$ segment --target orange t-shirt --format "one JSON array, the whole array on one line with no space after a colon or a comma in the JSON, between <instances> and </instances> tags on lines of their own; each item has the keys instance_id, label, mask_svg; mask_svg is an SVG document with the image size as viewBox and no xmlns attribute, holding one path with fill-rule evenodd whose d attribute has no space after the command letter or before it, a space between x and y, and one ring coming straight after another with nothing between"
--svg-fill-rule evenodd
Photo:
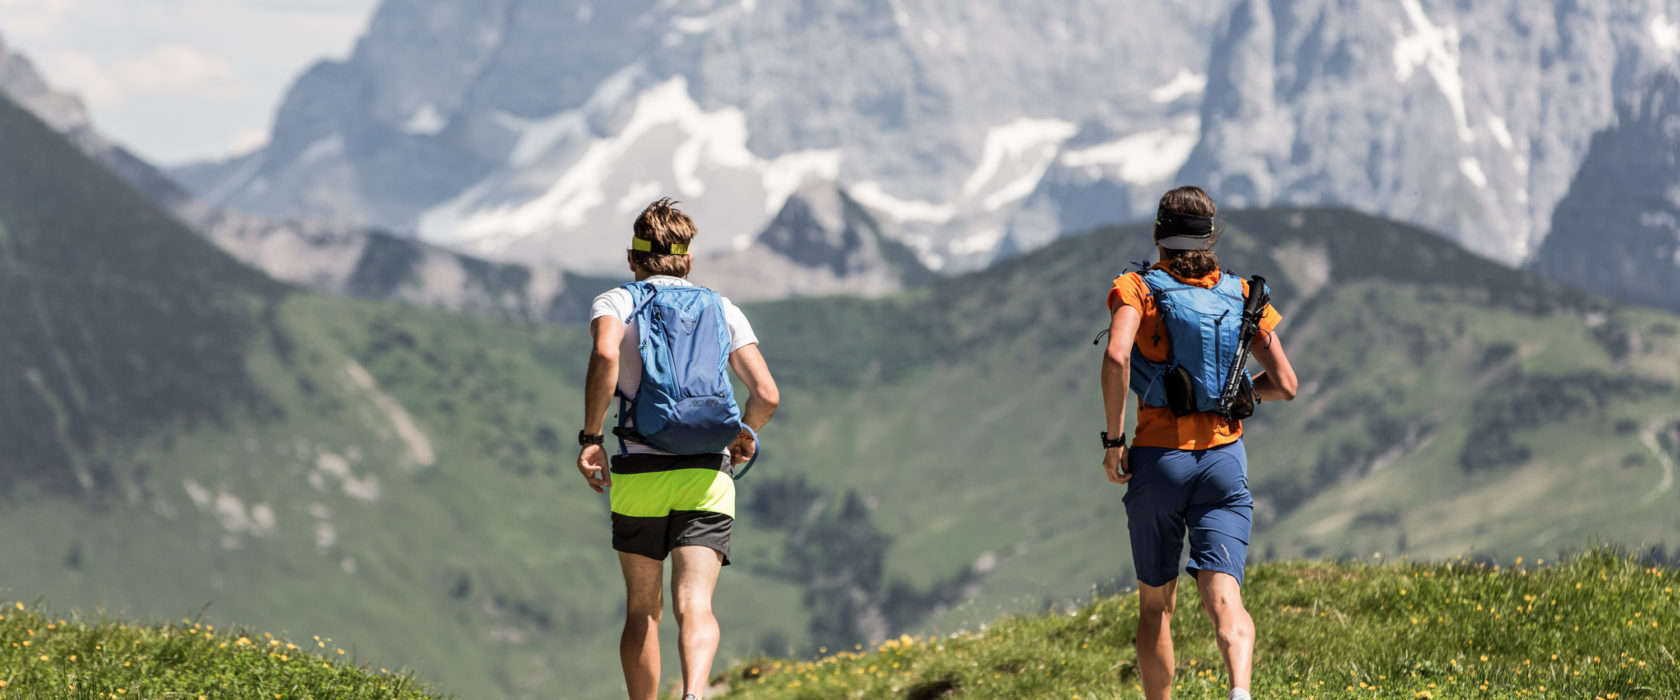
<instances>
[{"instance_id":1,"label":"orange t-shirt","mask_svg":"<svg viewBox=\"0 0 1680 700\"><path fill-rule=\"evenodd\" d=\"M1143 406L1140 400L1136 427L1130 443L1137 446L1192 450L1210 449L1234 442L1242 436L1241 421L1228 421L1213 413L1198 413L1179 418L1169 408ZM1141 315L1140 326L1134 338L1134 347L1151 361L1164 362L1168 358L1170 343L1154 298L1140 273L1132 272L1117 278L1108 294L1107 304L1111 312L1123 304L1138 309ZM1266 334L1272 333L1283 318L1269 303L1264 309L1256 342ZM1221 280L1221 273L1217 271L1197 280L1173 276L1181 282L1211 289ZM1249 292L1248 280L1241 280L1245 297ZM1158 263L1155 268L1165 269Z\"/></svg>"}]
</instances>

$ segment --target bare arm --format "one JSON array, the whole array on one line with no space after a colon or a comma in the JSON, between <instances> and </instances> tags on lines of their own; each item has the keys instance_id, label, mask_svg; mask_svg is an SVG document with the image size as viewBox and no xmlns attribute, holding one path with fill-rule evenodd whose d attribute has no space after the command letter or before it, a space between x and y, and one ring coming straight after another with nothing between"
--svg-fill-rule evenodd
<instances>
[{"instance_id":1,"label":"bare arm","mask_svg":"<svg viewBox=\"0 0 1680 700\"><path fill-rule=\"evenodd\" d=\"M593 344L586 377L583 431L588 434L603 434L606 415L613 397L617 381L620 346L625 332L625 325L616 317L604 316L595 319L591 325ZM579 452L578 467L594 491L600 493L611 484L605 451L601 445L586 445Z\"/></svg>"},{"instance_id":2,"label":"bare arm","mask_svg":"<svg viewBox=\"0 0 1680 700\"><path fill-rule=\"evenodd\" d=\"M779 390L756 344L747 345L730 354L729 363L731 368L750 393L743 409L743 421L755 431L762 430L779 406ZM751 436L743 433L729 448L734 462L738 464L747 461L756 452L757 446Z\"/></svg>"},{"instance_id":3,"label":"bare arm","mask_svg":"<svg viewBox=\"0 0 1680 700\"><path fill-rule=\"evenodd\" d=\"M1111 311L1111 322L1108 345L1102 362L1101 381L1107 431L1110 436L1119 436L1124 430L1124 415L1129 387L1130 359L1133 344L1141 319L1141 314L1136 308L1121 304ZM1103 464L1110 481L1119 484L1127 483L1131 478L1125 467L1126 448L1106 449Z\"/></svg>"},{"instance_id":4,"label":"bare arm","mask_svg":"<svg viewBox=\"0 0 1680 700\"><path fill-rule=\"evenodd\" d=\"M585 393L584 431L591 434L602 433L606 415L616 388L620 348L626 327L619 319L609 316L603 316L594 320L591 325L593 344L588 366Z\"/></svg>"},{"instance_id":5,"label":"bare arm","mask_svg":"<svg viewBox=\"0 0 1680 700\"><path fill-rule=\"evenodd\" d=\"M1252 355L1261 365L1265 372L1254 377L1253 384L1256 391L1262 400L1271 401L1289 401L1295 398L1297 389L1298 379L1275 331L1262 331L1252 344L1251 349Z\"/></svg>"},{"instance_id":6,"label":"bare arm","mask_svg":"<svg viewBox=\"0 0 1680 700\"><path fill-rule=\"evenodd\" d=\"M730 354L729 363L731 368L747 388L749 395L743 410L743 420L755 430L759 430L769 421L779 405L779 390L756 344L749 344Z\"/></svg>"}]
</instances>

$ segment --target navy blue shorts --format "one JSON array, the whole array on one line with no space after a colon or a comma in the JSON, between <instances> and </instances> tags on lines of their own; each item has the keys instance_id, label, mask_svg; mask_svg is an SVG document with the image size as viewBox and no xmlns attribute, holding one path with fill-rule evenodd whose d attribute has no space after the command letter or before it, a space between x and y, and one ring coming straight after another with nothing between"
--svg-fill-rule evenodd
<instances>
[{"instance_id":1,"label":"navy blue shorts","mask_svg":"<svg viewBox=\"0 0 1680 700\"><path fill-rule=\"evenodd\" d=\"M1252 499L1247 486L1245 450L1241 441L1208 450L1186 450L1136 446L1129 451L1129 467L1133 475L1124 498L1134 563L1139 581L1150 586L1162 586L1176 579L1186 533L1190 541L1189 572L1208 571L1228 573L1241 584L1252 523Z\"/></svg>"}]
</instances>

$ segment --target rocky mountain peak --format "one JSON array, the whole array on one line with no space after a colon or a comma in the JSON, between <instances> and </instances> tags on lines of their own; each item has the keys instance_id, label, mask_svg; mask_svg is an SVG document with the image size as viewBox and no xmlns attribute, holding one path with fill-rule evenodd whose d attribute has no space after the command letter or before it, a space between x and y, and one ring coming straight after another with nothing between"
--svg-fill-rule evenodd
<instances>
[{"instance_id":1,"label":"rocky mountain peak","mask_svg":"<svg viewBox=\"0 0 1680 700\"><path fill-rule=\"evenodd\" d=\"M1667 19L1657 7L1626 0L1583 0L1556 6L1512 1L1467 4L1430 0L1349 3L1326 0L1243 0L1219 30L1208 70L1208 87L1201 111L1201 137L1178 179L1204 184L1233 206L1331 201L1440 229L1474 251L1513 265L1531 256L1548 231L1551 212L1583 158L1592 132L1612 121L1614 98L1672 58L1649 29Z\"/></svg>"},{"instance_id":2,"label":"rocky mountain peak","mask_svg":"<svg viewBox=\"0 0 1680 700\"><path fill-rule=\"evenodd\" d=\"M860 269L866 260L879 258L879 244L874 235L863 229L876 225L846 200L834 185L813 184L802 188L789 197L781 210L760 235L759 242L768 249L804 266L829 268L837 276Z\"/></svg>"},{"instance_id":3,"label":"rocky mountain peak","mask_svg":"<svg viewBox=\"0 0 1680 700\"><path fill-rule=\"evenodd\" d=\"M1651 77L1641 90L1630 92L1619 104L1616 124L1592 137L1590 149L1566 196L1558 204L1549 235L1534 264L1538 272L1600 293L1680 311L1680 69L1670 68Z\"/></svg>"},{"instance_id":4,"label":"rocky mountain peak","mask_svg":"<svg viewBox=\"0 0 1680 700\"><path fill-rule=\"evenodd\" d=\"M11 52L5 42L4 37L0 35L0 91L60 133L78 132L87 129L90 123L86 109L81 100L74 95L54 90L42 77L29 59L21 54Z\"/></svg>"},{"instance_id":5,"label":"rocky mountain peak","mask_svg":"<svg viewBox=\"0 0 1680 700\"><path fill-rule=\"evenodd\" d=\"M836 185L812 183L792 194L753 246L696 260L695 279L740 299L755 299L842 293L879 295L929 281L934 275L919 263L912 251L882 231L883 226Z\"/></svg>"}]
</instances>

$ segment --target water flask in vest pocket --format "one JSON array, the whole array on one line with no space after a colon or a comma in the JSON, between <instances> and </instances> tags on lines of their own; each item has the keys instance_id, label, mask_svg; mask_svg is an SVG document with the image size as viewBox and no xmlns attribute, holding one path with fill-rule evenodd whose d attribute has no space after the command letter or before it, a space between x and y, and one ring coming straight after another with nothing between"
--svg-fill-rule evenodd
<instances>
[{"instance_id":1,"label":"water flask in vest pocket","mask_svg":"<svg viewBox=\"0 0 1680 700\"><path fill-rule=\"evenodd\" d=\"M1197 409L1194 388L1194 380L1188 370L1180 364L1167 371L1161 379L1167 400L1167 406L1175 416L1182 417L1196 413Z\"/></svg>"}]
</instances>

